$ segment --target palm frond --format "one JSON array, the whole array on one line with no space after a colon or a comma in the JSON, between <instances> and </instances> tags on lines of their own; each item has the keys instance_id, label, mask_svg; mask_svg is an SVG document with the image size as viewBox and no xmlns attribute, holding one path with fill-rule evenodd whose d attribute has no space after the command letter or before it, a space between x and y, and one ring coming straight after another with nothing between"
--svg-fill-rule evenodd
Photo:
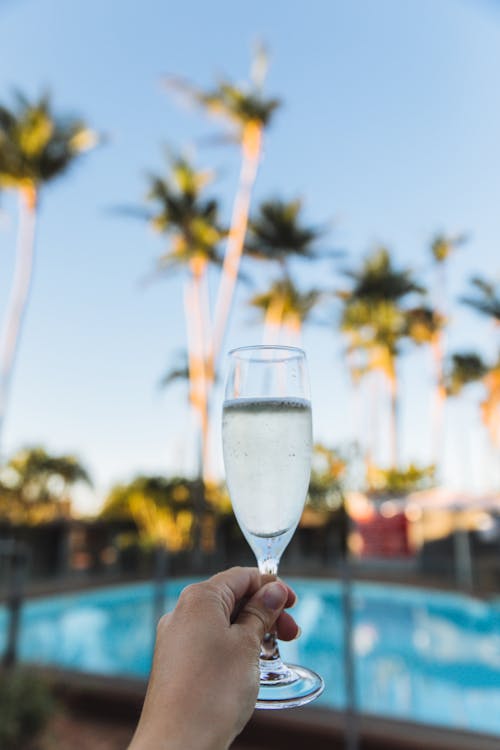
<instances>
[{"instance_id":1,"label":"palm frond","mask_svg":"<svg viewBox=\"0 0 500 750\"><path fill-rule=\"evenodd\" d=\"M287 201L278 198L263 201L260 205L255 216L249 220L249 234L245 247L245 254L263 260L276 261L282 264L292 257L300 257L306 259L311 259L319 255L316 248L316 243L324 233L323 229L301 223L302 203L299 199Z\"/></svg>"},{"instance_id":2,"label":"palm frond","mask_svg":"<svg viewBox=\"0 0 500 750\"><path fill-rule=\"evenodd\" d=\"M405 314L406 320L406 329L408 337L417 344L427 344L433 342L447 324L447 318L434 308L426 305L421 305L408 309Z\"/></svg>"},{"instance_id":3,"label":"palm frond","mask_svg":"<svg viewBox=\"0 0 500 750\"><path fill-rule=\"evenodd\" d=\"M500 285L486 280L481 277L476 276L469 281L476 295L472 296L467 295L460 298L460 302L472 308L479 313L491 318L500 323Z\"/></svg>"},{"instance_id":4,"label":"palm frond","mask_svg":"<svg viewBox=\"0 0 500 750\"><path fill-rule=\"evenodd\" d=\"M282 278L275 280L267 290L255 294L249 301L249 305L258 309L265 313L271 305L279 303L284 319L288 316L293 316L302 323L310 320L311 313L320 303L324 299L324 294L322 290L314 288L302 292L288 275Z\"/></svg>"},{"instance_id":5,"label":"palm frond","mask_svg":"<svg viewBox=\"0 0 500 750\"><path fill-rule=\"evenodd\" d=\"M415 280L413 273L410 269L395 269L389 250L383 246L378 248L364 259L361 269L345 269L342 274L353 282L349 295L354 298L378 301L383 300L391 300L397 302L404 299L408 295L415 293L424 294L425 288Z\"/></svg>"},{"instance_id":6,"label":"palm frond","mask_svg":"<svg viewBox=\"0 0 500 750\"><path fill-rule=\"evenodd\" d=\"M448 363L445 371L444 382L446 391L449 396L458 396L466 386L482 380L487 373L489 368L482 358L477 352L455 352Z\"/></svg>"},{"instance_id":7,"label":"palm frond","mask_svg":"<svg viewBox=\"0 0 500 750\"><path fill-rule=\"evenodd\" d=\"M431 253L434 260L438 264L446 262L451 255L455 252L455 250L467 243L470 239L468 233L462 233L455 235L447 235L443 233L437 233L431 241Z\"/></svg>"},{"instance_id":8,"label":"palm frond","mask_svg":"<svg viewBox=\"0 0 500 750\"><path fill-rule=\"evenodd\" d=\"M148 178L149 186L146 198L151 207L145 214L153 229L169 238L169 246L158 262L158 270L162 272L178 265L187 265L193 258L203 258L206 262L217 265L221 264L220 245L228 231L220 225L218 217L218 201L213 197L205 197L204 193L213 178L212 172L205 170L196 170L184 156L170 155L168 172L164 175L150 174Z\"/></svg>"},{"instance_id":9,"label":"palm frond","mask_svg":"<svg viewBox=\"0 0 500 750\"><path fill-rule=\"evenodd\" d=\"M87 126L82 119L53 113L49 94L44 94L36 101L32 102L20 92L15 92L14 97L14 106L10 109L0 104L0 185L11 188L21 187L28 184L35 188L54 179L65 172L81 153L94 147L99 140L99 136Z\"/></svg>"},{"instance_id":10,"label":"palm frond","mask_svg":"<svg viewBox=\"0 0 500 750\"><path fill-rule=\"evenodd\" d=\"M178 382L189 383L189 375L188 356L185 350L178 352L173 364L161 377L159 384L160 388L164 389Z\"/></svg>"},{"instance_id":11,"label":"palm frond","mask_svg":"<svg viewBox=\"0 0 500 750\"><path fill-rule=\"evenodd\" d=\"M280 105L280 101L276 98L264 98L261 91L264 77L267 66L267 57L263 51L258 51L255 57L251 83L246 86L239 86L224 79L220 80L215 87L207 91L203 90L184 78L177 76L168 76L164 78L164 83L167 88L182 96L186 100L204 108L207 112L220 116L228 121L241 131L250 123L256 123L263 128L269 125L273 115Z\"/></svg>"}]
</instances>

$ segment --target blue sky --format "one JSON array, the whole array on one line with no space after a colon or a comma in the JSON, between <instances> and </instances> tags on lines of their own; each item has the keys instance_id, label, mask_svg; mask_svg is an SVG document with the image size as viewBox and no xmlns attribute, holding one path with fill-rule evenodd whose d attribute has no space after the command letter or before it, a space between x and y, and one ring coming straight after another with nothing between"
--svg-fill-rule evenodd
<instances>
[{"instance_id":1,"label":"blue sky","mask_svg":"<svg viewBox=\"0 0 500 750\"><path fill-rule=\"evenodd\" d=\"M96 502L110 484L140 471L172 472L191 468L193 453L181 386L164 395L157 388L158 379L184 341L180 275L142 288L140 283L165 245L139 222L112 215L110 207L143 199L146 172L163 165L162 145L192 144L218 128L199 114L179 107L161 88L161 75L174 72L208 86L220 72L242 81L247 74L253 41L265 38L273 57L266 89L285 102L267 138L254 200L271 195L302 196L311 222L332 221L331 246L347 248L351 265L379 241L390 245L400 261L424 272L429 268L428 243L434 231L469 231L472 240L456 257L450 270L450 296L456 299L474 270L497 277L500 239L500 8L494 3L466 0L377 0L233 3L228 0L169 2L158 0L123 0L120 4L97 1L11 0L0 4L0 101L6 101L15 86L34 96L48 86L59 110L81 113L94 127L109 134L108 143L82 161L67 178L51 186L44 194L38 230L34 287L20 349L5 436L6 452L25 444L42 443L55 451L75 451L88 465L96 480ZM317 437L336 445L354 437L353 404L339 336L324 328L306 330L304 344L310 358ZM486 442L477 423L471 395L465 405L450 407L444 480L451 486L478 489L490 486L496 474L484 457ZM429 361L422 352L408 356L401 369L403 386L402 447L404 458L425 461L429 456ZM237 150L198 146L195 159L220 171L214 189L229 217L239 164ZM15 203L2 195L0 230L0 314L8 291L14 259ZM455 308L450 347L480 346L484 352L493 352L492 330L469 312ZM261 336L244 304L244 291L226 345L252 344ZM340 280L331 262L314 271L301 271L303 280L334 287Z\"/></svg>"}]
</instances>

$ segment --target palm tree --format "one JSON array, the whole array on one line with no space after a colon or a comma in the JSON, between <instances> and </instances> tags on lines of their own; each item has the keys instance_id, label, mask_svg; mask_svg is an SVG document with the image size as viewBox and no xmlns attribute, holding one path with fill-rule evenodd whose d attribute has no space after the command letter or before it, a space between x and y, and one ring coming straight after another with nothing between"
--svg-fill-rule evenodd
<instances>
[{"instance_id":1,"label":"palm tree","mask_svg":"<svg viewBox=\"0 0 500 750\"><path fill-rule=\"evenodd\" d=\"M395 268L388 250L381 246L366 258L359 269L344 271L344 275L353 282L349 289L336 292L343 306L340 324L341 331L345 333L348 339L348 353L357 355L361 361L356 368L355 376L362 376L372 371L382 371L388 383L390 394L390 450L392 467L396 467L398 463L398 389L397 362L402 341L408 336L406 299L414 293L423 293L423 289L415 280L411 270Z\"/></svg>"},{"instance_id":2,"label":"palm tree","mask_svg":"<svg viewBox=\"0 0 500 750\"><path fill-rule=\"evenodd\" d=\"M5 417L12 374L31 287L36 219L40 193L46 184L63 175L82 153L93 147L97 141L96 135L81 119L53 114L50 98L46 94L33 103L17 93L12 110L0 104L0 188L17 192L19 199L19 222L16 266L12 288L0 344L0 440Z\"/></svg>"},{"instance_id":3,"label":"palm tree","mask_svg":"<svg viewBox=\"0 0 500 750\"><path fill-rule=\"evenodd\" d=\"M288 331L292 340L299 341L302 326L323 295L319 289L312 289L307 292L301 292L291 278L289 264L293 258L312 260L321 257L316 248L318 239L324 234L324 230L304 223L301 216L303 209L302 203L299 199L287 201L278 198L264 201L259 205L256 215L250 219L248 238L245 244L245 254L259 260L277 263L281 273L280 277L274 281L266 292L256 294L250 301L251 305L264 311L264 332L263 343L272 343L279 340L280 334L284 331Z\"/></svg>"},{"instance_id":4,"label":"palm tree","mask_svg":"<svg viewBox=\"0 0 500 750\"><path fill-rule=\"evenodd\" d=\"M201 436L200 475L209 476L209 435L208 412L209 386L214 381L211 369L210 315L208 289L208 264L219 264L219 246L226 233L218 223L218 205L216 199L203 197L203 191L211 180L211 173L198 171L183 157L173 157L171 161L170 170L166 177L154 175L150 177L150 188L146 199L155 207L145 215L154 229L169 238L168 250L159 258L158 269L162 274L178 267L189 269L185 288L184 303L188 345L188 365L190 389L190 402L199 421Z\"/></svg>"},{"instance_id":5,"label":"palm tree","mask_svg":"<svg viewBox=\"0 0 500 750\"><path fill-rule=\"evenodd\" d=\"M214 318L212 356L213 360L213 371L215 372L222 347L232 306L248 221L252 193L262 152L263 135L280 103L276 98L266 99L261 92L267 69L267 56L264 50L260 49L255 57L250 84L242 87L223 80L212 90L204 91L183 80L172 78L168 80L167 84L179 90L207 111L221 118L230 125L232 136L241 144L242 160L238 190L234 202L231 223L224 259L222 275L217 294Z\"/></svg>"},{"instance_id":6,"label":"palm tree","mask_svg":"<svg viewBox=\"0 0 500 750\"><path fill-rule=\"evenodd\" d=\"M302 293L287 274L286 276L273 282L267 291L255 294L250 300L250 305L260 310L264 316L264 325L263 344L278 344L283 333L288 334L289 343L299 344L303 324L309 320L312 312L321 300L324 294L321 290L314 288Z\"/></svg>"}]
</instances>

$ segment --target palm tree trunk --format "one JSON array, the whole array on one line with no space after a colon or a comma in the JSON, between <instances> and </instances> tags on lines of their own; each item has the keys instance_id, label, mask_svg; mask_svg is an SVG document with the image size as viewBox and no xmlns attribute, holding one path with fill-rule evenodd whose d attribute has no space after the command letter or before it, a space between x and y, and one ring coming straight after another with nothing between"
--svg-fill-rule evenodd
<instances>
[{"instance_id":1,"label":"palm tree trunk","mask_svg":"<svg viewBox=\"0 0 500 750\"><path fill-rule=\"evenodd\" d=\"M37 198L36 190L31 187L22 189L19 193L19 220L15 270L10 299L8 303L4 326L2 333L0 349L0 450L13 370L17 353L31 287L32 277L35 233Z\"/></svg>"},{"instance_id":2,"label":"palm tree trunk","mask_svg":"<svg viewBox=\"0 0 500 750\"><path fill-rule=\"evenodd\" d=\"M255 123L251 123L245 127L242 146L243 156L238 190L234 204L230 230L223 264L222 275L217 296L214 319L214 328L212 354L214 371L218 370L217 365L223 345L229 316L231 311L248 221L252 192L255 181L260 160L262 144L262 126Z\"/></svg>"},{"instance_id":3,"label":"palm tree trunk","mask_svg":"<svg viewBox=\"0 0 500 750\"><path fill-rule=\"evenodd\" d=\"M485 397L480 405L481 419L490 439L492 446L498 450L500 447L500 371L495 368L490 371L483 379L483 384L485 388Z\"/></svg>"},{"instance_id":4,"label":"palm tree trunk","mask_svg":"<svg viewBox=\"0 0 500 750\"><path fill-rule=\"evenodd\" d=\"M188 361L189 391L189 401L197 420L196 406L197 398L195 389L196 385L195 374L196 376L196 363L194 337L194 328L192 316L193 302L193 290L191 280L186 283L184 290L184 312L186 327L187 343Z\"/></svg>"},{"instance_id":5,"label":"palm tree trunk","mask_svg":"<svg viewBox=\"0 0 500 750\"><path fill-rule=\"evenodd\" d=\"M194 258L191 262L191 276L185 295L185 311L188 335L188 356L190 387L190 400L199 428L200 443L198 472L199 486L196 491L194 500L195 516L193 527L193 562L195 570L200 570L202 560L201 541L203 517L205 501L205 482L211 481L211 473L209 469L209 435L208 402L207 354L208 346L204 335L207 325L203 312L207 291L205 287L206 282L207 264L205 260L200 258Z\"/></svg>"},{"instance_id":6,"label":"palm tree trunk","mask_svg":"<svg viewBox=\"0 0 500 750\"><path fill-rule=\"evenodd\" d=\"M390 392L390 420L389 424L390 444L390 452L391 468L397 469L399 462L398 426L398 383L395 363L391 362L391 370L388 375L388 379Z\"/></svg>"},{"instance_id":7,"label":"palm tree trunk","mask_svg":"<svg viewBox=\"0 0 500 750\"><path fill-rule=\"evenodd\" d=\"M194 369L193 375L196 398L196 407L199 417L201 440L201 460L200 475L205 480L210 480L211 476L210 465L208 405L207 351L208 347L205 338L206 322L203 315L205 278L207 270L206 262L192 265L192 308L191 312L194 325L194 355L193 359Z\"/></svg>"},{"instance_id":8,"label":"palm tree trunk","mask_svg":"<svg viewBox=\"0 0 500 750\"><path fill-rule=\"evenodd\" d=\"M263 336L262 341L263 345L279 344L280 340L281 331L284 309L284 300L280 298L276 298L268 305L265 315Z\"/></svg>"},{"instance_id":9,"label":"palm tree trunk","mask_svg":"<svg viewBox=\"0 0 500 750\"><path fill-rule=\"evenodd\" d=\"M380 405L380 373L376 370L372 370L369 374L370 379L368 383L369 388L368 395L371 402L370 405L368 417L369 424L368 429L368 440L366 441L365 460L365 466L368 477L371 470L377 461L377 449L380 445L380 421L379 417Z\"/></svg>"},{"instance_id":10,"label":"palm tree trunk","mask_svg":"<svg viewBox=\"0 0 500 750\"><path fill-rule=\"evenodd\" d=\"M446 348L445 332L441 330L437 334L431 346L434 363L435 385L432 407L432 461L438 468L444 456L445 422L446 392L444 385L444 363ZM446 319L448 312L448 296L447 261L441 261L436 267L435 306L437 313Z\"/></svg>"},{"instance_id":11,"label":"palm tree trunk","mask_svg":"<svg viewBox=\"0 0 500 750\"><path fill-rule=\"evenodd\" d=\"M208 275L208 265L206 265L199 282L199 306L201 318L204 383L204 406L202 423L203 427L202 433L203 437L202 453L204 482L209 483L214 481L213 459L212 452L210 408L212 391L215 383L215 375L211 350L211 320Z\"/></svg>"},{"instance_id":12,"label":"palm tree trunk","mask_svg":"<svg viewBox=\"0 0 500 750\"><path fill-rule=\"evenodd\" d=\"M209 450L208 439L208 409L207 358L204 332L206 325L203 314L204 278L206 271L206 262L200 262L195 259L191 265L191 277L186 288L184 296L184 305L187 330L188 351L189 387L189 398L199 426L201 447L200 452L200 462L198 468L198 474L201 478L206 472L210 473L208 467Z\"/></svg>"},{"instance_id":13,"label":"palm tree trunk","mask_svg":"<svg viewBox=\"0 0 500 750\"><path fill-rule=\"evenodd\" d=\"M434 464L438 466L443 456L444 438L444 425L446 398L446 391L443 382L444 340L443 334L438 333L431 345L434 364L435 382L435 386L432 409L432 459Z\"/></svg>"},{"instance_id":14,"label":"palm tree trunk","mask_svg":"<svg viewBox=\"0 0 500 750\"><path fill-rule=\"evenodd\" d=\"M299 315L293 313L286 315L283 323L283 327L288 334L286 343L295 346L300 346L301 344L302 323Z\"/></svg>"}]
</instances>

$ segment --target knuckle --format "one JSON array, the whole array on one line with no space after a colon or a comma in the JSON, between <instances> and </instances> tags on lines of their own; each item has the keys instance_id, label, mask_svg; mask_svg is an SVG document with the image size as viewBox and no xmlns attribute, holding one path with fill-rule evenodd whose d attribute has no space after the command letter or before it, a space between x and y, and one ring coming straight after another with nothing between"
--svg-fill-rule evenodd
<instances>
[{"instance_id":1,"label":"knuckle","mask_svg":"<svg viewBox=\"0 0 500 750\"><path fill-rule=\"evenodd\" d=\"M190 584L183 589L179 598L178 606L185 607L190 607L195 606L199 602L201 593L200 584Z\"/></svg>"},{"instance_id":2,"label":"knuckle","mask_svg":"<svg viewBox=\"0 0 500 750\"><path fill-rule=\"evenodd\" d=\"M198 597L199 593L199 584L189 584L182 590L180 598L184 600L190 600Z\"/></svg>"},{"instance_id":3,"label":"knuckle","mask_svg":"<svg viewBox=\"0 0 500 750\"><path fill-rule=\"evenodd\" d=\"M247 605L244 609L245 614L255 619L257 622L259 633L260 631L259 641L268 629L268 624L267 619L262 612L258 608L251 605Z\"/></svg>"},{"instance_id":4,"label":"knuckle","mask_svg":"<svg viewBox=\"0 0 500 750\"><path fill-rule=\"evenodd\" d=\"M156 629L157 635L158 636L160 636L167 628L171 618L169 613L168 615L168 613L162 616L158 621Z\"/></svg>"},{"instance_id":5,"label":"knuckle","mask_svg":"<svg viewBox=\"0 0 500 750\"><path fill-rule=\"evenodd\" d=\"M235 604L234 596L232 591L228 585L224 585L215 592L214 592L221 603L224 609L227 618L229 618L231 614Z\"/></svg>"}]
</instances>

